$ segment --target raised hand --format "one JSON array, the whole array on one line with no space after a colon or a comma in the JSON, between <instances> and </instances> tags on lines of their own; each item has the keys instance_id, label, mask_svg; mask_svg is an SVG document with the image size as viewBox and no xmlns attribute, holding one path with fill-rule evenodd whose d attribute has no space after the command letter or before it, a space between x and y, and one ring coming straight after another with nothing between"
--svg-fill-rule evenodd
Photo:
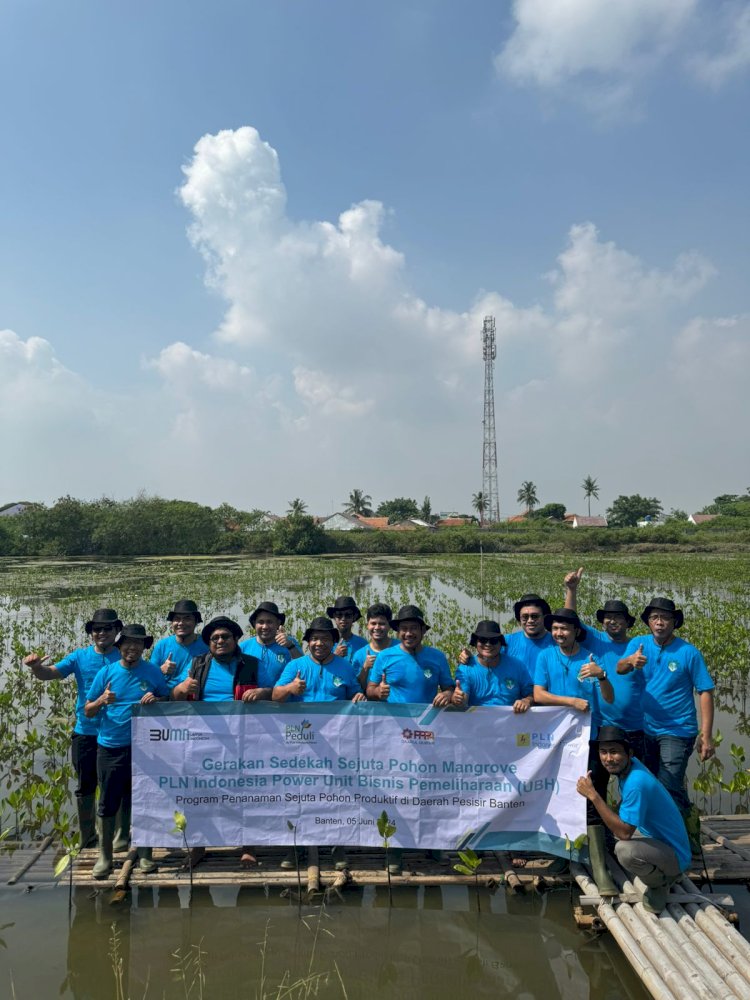
<instances>
[{"instance_id":1,"label":"raised hand","mask_svg":"<svg viewBox=\"0 0 750 1000\"><path fill-rule=\"evenodd\" d=\"M466 692L461 689L460 681L457 677L454 690L451 698L451 702L458 707L462 707L466 704L467 698Z\"/></svg>"},{"instance_id":2,"label":"raised hand","mask_svg":"<svg viewBox=\"0 0 750 1000\"><path fill-rule=\"evenodd\" d=\"M302 695L306 689L306 681L302 678L300 670L298 670L297 674L293 681L289 684L290 693L296 696Z\"/></svg>"},{"instance_id":3,"label":"raised hand","mask_svg":"<svg viewBox=\"0 0 750 1000\"><path fill-rule=\"evenodd\" d=\"M32 653L23 658L23 664L33 669L42 665L43 660L46 659L46 656L41 656L35 653Z\"/></svg>"},{"instance_id":4,"label":"raised hand","mask_svg":"<svg viewBox=\"0 0 750 1000\"><path fill-rule=\"evenodd\" d=\"M334 654L340 657L346 657L348 649L348 644L342 639L338 644L333 650Z\"/></svg>"},{"instance_id":5,"label":"raised hand","mask_svg":"<svg viewBox=\"0 0 750 1000\"><path fill-rule=\"evenodd\" d=\"M175 672L177 668L177 664L173 661L170 653L165 661L162 663L161 668L163 675L167 676L171 676Z\"/></svg>"},{"instance_id":6,"label":"raised hand","mask_svg":"<svg viewBox=\"0 0 750 1000\"><path fill-rule=\"evenodd\" d=\"M198 680L193 677L188 677L184 682L182 686L188 700L193 700L197 698L200 690L200 686Z\"/></svg>"},{"instance_id":7,"label":"raised hand","mask_svg":"<svg viewBox=\"0 0 750 1000\"><path fill-rule=\"evenodd\" d=\"M591 677L599 677L603 672L601 667L595 660L593 654L590 654L589 659L579 671L579 679Z\"/></svg>"},{"instance_id":8,"label":"raised hand","mask_svg":"<svg viewBox=\"0 0 750 1000\"><path fill-rule=\"evenodd\" d=\"M581 565L577 570L567 573L564 579L564 584L567 589L573 590L577 590L579 584L584 573L584 569Z\"/></svg>"},{"instance_id":9,"label":"raised hand","mask_svg":"<svg viewBox=\"0 0 750 1000\"><path fill-rule=\"evenodd\" d=\"M387 700L390 694L390 686L387 682L385 670L382 672L381 681L378 690L379 700Z\"/></svg>"},{"instance_id":10,"label":"raised hand","mask_svg":"<svg viewBox=\"0 0 750 1000\"><path fill-rule=\"evenodd\" d=\"M630 659L632 666L636 669L642 669L647 662L647 658L644 654L643 650L644 648L641 642L637 651L631 655Z\"/></svg>"},{"instance_id":11,"label":"raised hand","mask_svg":"<svg viewBox=\"0 0 750 1000\"><path fill-rule=\"evenodd\" d=\"M364 659L363 668L367 673L368 677L371 670L374 665L376 658L376 653L369 652Z\"/></svg>"},{"instance_id":12,"label":"raised hand","mask_svg":"<svg viewBox=\"0 0 750 1000\"><path fill-rule=\"evenodd\" d=\"M468 664L472 657L472 652L467 647L463 647L459 654L459 663L464 666Z\"/></svg>"},{"instance_id":13,"label":"raised hand","mask_svg":"<svg viewBox=\"0 0 750 1000\"><path fill-rule=\"evenodd\" d=\"M280 625L275 636L275 642L279 645L286 648L294 644L287 634L284 627Z\"/></svg>"},{"instance_id":14,"label":"raised hand","mask_svg":"<svg viewBox=\"0 0 750 1000\"><path fill-rule=\"evenodd\" d=\"M101 704L106 705L113 704L116 700L116 695L111 689L109 681L103 693L100 698Z\"/></svg>"}]
</instances>

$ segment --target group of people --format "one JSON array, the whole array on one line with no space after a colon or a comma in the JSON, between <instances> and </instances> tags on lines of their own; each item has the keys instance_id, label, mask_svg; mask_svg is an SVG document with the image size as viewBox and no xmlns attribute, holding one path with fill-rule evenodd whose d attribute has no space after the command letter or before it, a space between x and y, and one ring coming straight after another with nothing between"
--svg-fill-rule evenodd
<instances>
[{"instance_id":1,"label":"group of people","mask_svg":"<svg viewBox=\"0 0 750 1000\"><path fill-rule=\"evenodd\" d=\"M234 619L220 615L205 624L195 600L178 600L166 616L172 633L155 643L142 624L123 624L114 609L99 608L84 625L91 642L52 665L44 655L30 654L23 662L43 681L75 676L78 689L72 747L81 846L100 846L93 876L107 879L113 868L113 853L128 848L131 807L131 707L159 700L318 702L342 700L414 703L458 710L485 705L507 706L519 714L537 706L562 706L590 716L591 729L588 773L578 780L578 792L587 799L588 846L593 876L602 895L619 893L607 866L606 830L616 839L615 853L622 866L645 883L644 905L655 912L662 910L670 883L690 866L691 848L699 850L699 819L685 789L686 765L695 746L703 761L713 754L713 685L700 651L677 636L684 614L668 598L654 597L640 614L649 634L629 638L636 619L621 600L609 600L595 613L599 629L582 623L575 609L582 568L565 576L565 604L554 612L539 594L524 594L513 606L517 630L506 635L495 620L478 621L453 671L444 652L424 642L430 627L418 606L406 604L395 615L386 603L374 603L365 611L365 636L352 631L363 615L352 596L337 597L324 616L313 618L303 636L307 652L285 628L286 616L273 601L261 601L249 616L250 637ZM607 804L607 786L611 775L619 778L621 802L617 812ZM155 868L150 849L139 848L139 865L147 873ZM348 866L343 846L332 850L337 868ZM242 847L242 863L255 863L252 847ZM401 872L401 855L390 858L394 873ZM699 696L700 728L696 711L695 691Z\"/></svg>"}]
</instances>

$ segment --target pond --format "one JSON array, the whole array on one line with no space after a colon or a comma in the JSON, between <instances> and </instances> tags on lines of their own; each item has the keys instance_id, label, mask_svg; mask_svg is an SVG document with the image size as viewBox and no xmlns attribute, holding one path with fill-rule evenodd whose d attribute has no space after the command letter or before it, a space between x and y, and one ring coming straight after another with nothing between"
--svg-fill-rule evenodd
<instances>
[{"instance_id":1,"label":"pond","mask_svg":"<svg viewBox=\"0 0 750 1000\"><path fill-rule=\"evenodd\" d=\"M391 908L385 891L371 887L351 892L325 907L298 908L276 890L196 889L190 906L175 890L137 890L119 906L110 905L109 894L75 890L70 916L66 886L32 891L0 890L0 994L19 998L56 996L85 998L317 996L454 997L459 994L604 1000L647 995L607 935L595 940L576 930L567 891L521 896L482 890L480 912L474 894L459 886L396 891ZM62 824L73 809L69 800L68 729L74 696L71 684L37 684L19 661L32 648L58 657L83 642L82 625L96 606L114 606L125 621L142 621L156 636L166 633L166 614L179 597L195 597L207 619L218 612L233 615L243 624L260 599L273 599L289 613L288 624L300 638L306 624L339 594L352 592L362 608L375 600L421 606L432 628L427 638L454 662L478 617L495 617L510 630L513 600L530 590L543 594L553 606L563 604L563 573L573 567L558 556L467 557L130 560L117 563L0 561L0 732L1 830L19 827L27 840ZM701 647L717 682L725 782L743 764L727 750L750 732L744 704L750 656L750 584L746 557L640 556L589 559L580 592L581 616L590 620L606 596L622 597L635 611L655 592L675 597L686 612L683 636ZM696 797L700 805L715 812L748 806L741 793L718 792L715 781ZM750 919L742 886L730 890L741 914Z\"/></svg>"}]
</instances>

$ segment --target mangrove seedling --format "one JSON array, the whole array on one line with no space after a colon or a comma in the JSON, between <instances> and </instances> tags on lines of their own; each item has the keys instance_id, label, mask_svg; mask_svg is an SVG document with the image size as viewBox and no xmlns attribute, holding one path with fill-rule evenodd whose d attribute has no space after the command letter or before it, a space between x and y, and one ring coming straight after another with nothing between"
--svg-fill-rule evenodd
<instances>
[{"instance_id":1,"label":"mangrove seedling","mask_svg":"<svg viewBox=\"0 0 750 1000\"><path fill-rule=\"evenodd\" d=\"M297 843L297 826L287 819L287 829L293 833L293 850L298 888L298 911L301 912L301 902L302 898L301 885L301 876Z\"/></svg>"},{"instance_id":2,"label":"mangrove seedling","mask_svg":"<svg viewBox=\"0 0 750 1000\"><path fill-rule=\"evenodd\" d=\"M396 824L390 818L384 809L377 821L377 827L379 834L382 838L385 855L385 862L388 884L389 906L392 906L392 889L389 856L390 839L394 836L397 830Z\"/></svg>"},{"instance_id":3,"label":"mangrove seedling","mask_svg":"<svg viewBox=\"0 0 750 1000\"><path fill-rule=\"evenodd\" d=\"M575 840L571 841L568 835L565 833L565 849L567 850L569 857L569 865L572 865L572 854L573 850L580 851L582 847L586 844L588 837L586 833L581 833ZM573 893L573 884L574 880L571 878L569 883L570 889L569 897L572 903Z\"/></svg>"},{"instance_id":4,"label":"mangrove seedling","mask_svg":"<svg viewBox=\"0 0 750 1000\"><path fill-rule=\"evenodd\" d=\"M174 810L174 827L171 832L182 836L184 846L186 851L189 877L189 900L192 901L193 879L192 853L189 847L186 833L187 827L187 819L184 813Z\"/></svg>"},{"instance_id":5,"label":"mangrove seedling","mask_svg":"<svg viewBox=\"0 0 750 1000\"><path fill-rule=\"evenodd\" d=\"M453 869L458 873L474 877L475 891L478 912L481 911L478 877L478 871L484 859L473 850L468 848L458 852L460 863L454 864Z\"/></svg>"}]
</instances>

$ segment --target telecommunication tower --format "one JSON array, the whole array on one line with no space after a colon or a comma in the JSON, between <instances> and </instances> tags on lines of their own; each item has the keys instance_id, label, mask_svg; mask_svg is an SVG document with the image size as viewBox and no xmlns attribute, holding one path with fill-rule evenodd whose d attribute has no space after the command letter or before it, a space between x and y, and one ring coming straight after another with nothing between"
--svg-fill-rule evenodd
<instances>
[{"instance_id":1,"label":"telecommunication tower","mask_svg":"<svg viewBox=\"0 0 750 1000\"><path fill-rule=\"evenodd\" d=\"M483 432L483 475L482 475L484 507L483 519L485 523L496 523L500 521L498 487L494 392L494 364L496 356L495 325L495 318L487 315L483 322L482 338L483 344L483 355L485 366Z\"/></svg>"}]
</instances>

